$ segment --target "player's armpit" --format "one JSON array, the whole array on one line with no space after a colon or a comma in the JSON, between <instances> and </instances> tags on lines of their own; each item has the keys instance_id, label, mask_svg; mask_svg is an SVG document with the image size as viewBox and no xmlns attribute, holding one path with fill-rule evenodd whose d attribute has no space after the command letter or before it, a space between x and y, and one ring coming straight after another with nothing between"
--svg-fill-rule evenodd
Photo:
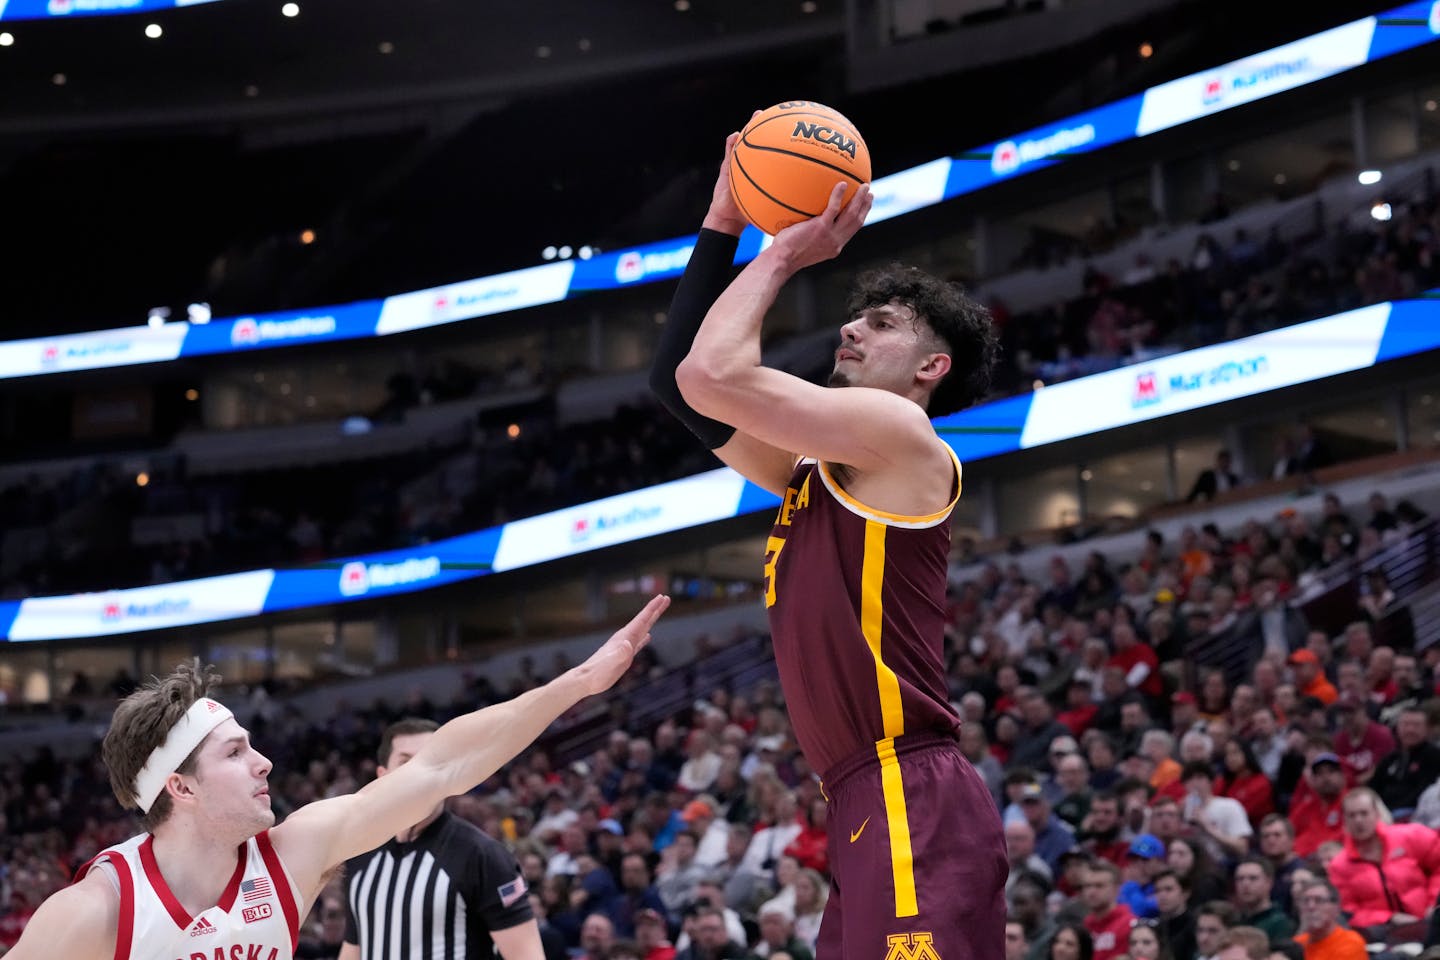
<instances>
[{"instance_id":1,"label":"player's armpit","mask_svg":"<svg viewBox=\"0 0 1440 960\"><path fill-rule=\"evenodd\" d=\"M346 942L342 944L336 960L360 960L360 953L358 945L350 942Z\"/></svg>"},{"instance_id":2,"label":"player's armpit","mask_svg":"<svg viewBox=\"0 0 1440 960\"><path fill-rule=\"evenodd\" d=\"M734 425L738 431L774 448L867 471L933 458L942 470L951 470L948 458L923 409L913 401L889 391L860 387L824 388L787 373L760 365L725 371L724 375L709 376L701 362L681 369L681 387L692 406L706 416Z\"/></svg>"},{"instance_id":3,"label":"player's armpit","mask_svg":"<svg viewBox=\"0 0 1440 960\"><path fill-rule=\"evenodd\" d=\"M119 910L119 896L108 878L95 868L80 882L57 892L47 899L32 916L18 942L5 956L7 960L53 960L59 956L70 960L111 960L115 954L115 942Z\"/></svg>"},{"instance_id":4,"label":"player's armpit","mask_svg":"<svg viewBox=\"0 0 1440 960\"><path fill-rule=\"evenodd\" d=\"M758 486L779 496L783 496L796 462L796 455L770 445L742 432L736 432L727 442L713 451L724 463Z\"/></svg>"},{"instance_id":5,"label":"player's armpit","mask_svg":"<svg viewBox=\"0 0 1440 960\"><path fill-rule=\"evenodd\" d=\"M544 951L537 921L532 919L511 927L491 931L491 936L495 943L503 960L544 960Z\"/></svg>"}]
</instances>

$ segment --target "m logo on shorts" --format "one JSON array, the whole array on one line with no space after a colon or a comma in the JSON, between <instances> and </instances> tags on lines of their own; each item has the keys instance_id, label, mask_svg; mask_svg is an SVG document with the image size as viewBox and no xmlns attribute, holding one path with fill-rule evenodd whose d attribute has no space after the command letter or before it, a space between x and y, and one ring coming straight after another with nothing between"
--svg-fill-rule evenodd
<instances>
[{"instance_id":1,"label":"m logo on shorts","mask_svg":"<svg viewBox=\"0 0 1440 960\"><path fill-rule=\"evenodd\" d=\"M939 954L935 951L933 941L934 937L932 932L917 932L910 934L896 934L887 937L888 950L884 960L940 960Z\"/></svg>"}]
</instances>

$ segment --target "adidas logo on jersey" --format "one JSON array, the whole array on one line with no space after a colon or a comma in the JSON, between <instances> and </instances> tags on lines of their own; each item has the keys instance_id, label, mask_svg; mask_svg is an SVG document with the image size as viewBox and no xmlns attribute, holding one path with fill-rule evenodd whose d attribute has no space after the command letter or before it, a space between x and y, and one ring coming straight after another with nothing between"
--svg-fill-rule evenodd
<instances>
[{"instance_id":1,"label":"adidas logo on jersey","mask_svg":"<svg viewBox=\"0 0 1440 960\"><path fill-rule=\"evenodd\" d=\"M210 934L218 933L218 928L205 918L201 917L194 925L191 930L190 934L191 938Z\"/></svg>"}]
</instances>

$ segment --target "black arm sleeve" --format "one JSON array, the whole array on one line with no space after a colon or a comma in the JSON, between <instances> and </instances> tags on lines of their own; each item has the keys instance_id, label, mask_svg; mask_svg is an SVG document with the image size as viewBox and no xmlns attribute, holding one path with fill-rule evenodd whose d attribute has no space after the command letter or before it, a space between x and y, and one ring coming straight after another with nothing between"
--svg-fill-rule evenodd
<instances>
[{"instance_id":1,"label":"black arm sleeve","mask_svg":"<svg viewBox=\"0 0 1440 960\"><path fill-rule=\"evenodd\" d=\"M663 405L712 451L729 441L735 431L733 426L703 416L692 409L681 396L675 376L678 365L690 351L695 336L706 314L730 282L731 269L738 244L738 237L702 228L693 251L675 293L668 316L657 345L649 382L651 388Z\"/></svg>"}]
</instances>

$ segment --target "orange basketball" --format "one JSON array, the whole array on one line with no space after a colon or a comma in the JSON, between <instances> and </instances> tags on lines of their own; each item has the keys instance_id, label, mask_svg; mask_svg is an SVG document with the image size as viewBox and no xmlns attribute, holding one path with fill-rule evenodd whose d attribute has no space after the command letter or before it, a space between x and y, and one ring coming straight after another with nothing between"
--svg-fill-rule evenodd
<instances>
[{"instance_id":1,"label":"orange basketball","mask_svg":"<svg viewBox=\"0 0 1440 960\"><path fill-rule=\"evenodd\" d=\"M731 156L729 174L732 193L745 219L771 236L790 224L819 215L825 209L832 188L843 179L847 184L845 202L849 202L861 185L871 180L871 164L867 147L853 124L837 111L818 103L807 101L786 101L755 115L744 128Z\"/></svg>"}]
</instances>

